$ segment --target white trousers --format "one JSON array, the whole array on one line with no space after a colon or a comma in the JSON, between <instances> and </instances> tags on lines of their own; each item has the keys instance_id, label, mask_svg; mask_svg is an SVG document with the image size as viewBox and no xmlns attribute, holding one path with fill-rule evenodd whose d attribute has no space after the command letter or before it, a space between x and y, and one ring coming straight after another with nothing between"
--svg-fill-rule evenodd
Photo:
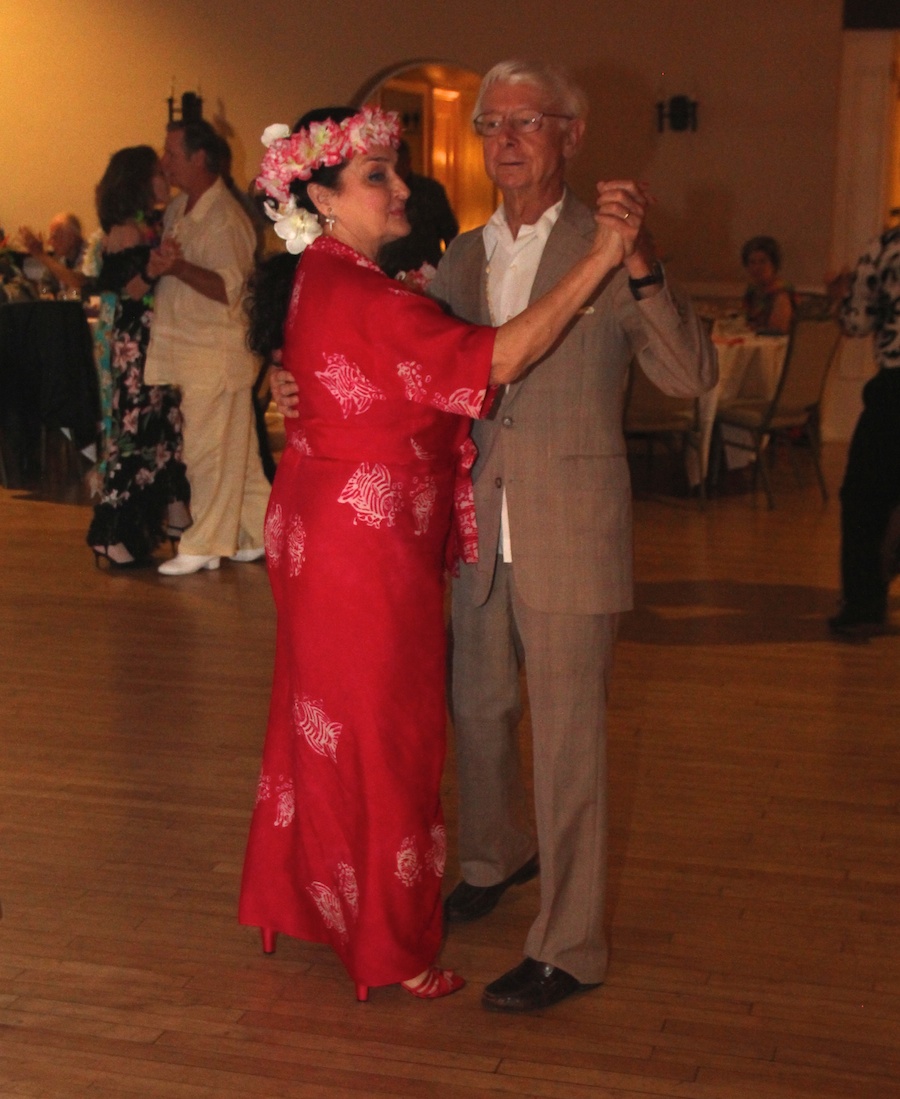
<instances>
[{"instance_id":1,"label":"white trousers","mask_svg":"<svg viewBox=\"0 0 900 1099\"><path fill-rule=\"evenodd\" d=\"M192 555L231 556L239 549L262 547L263 529L270 489L259 458L250 388L231 392L185 386L182 390L182 411L184 419L184 459L191 488L190 510L193 522L181 537L179 552Z\"/></svg>"}]
</instances>

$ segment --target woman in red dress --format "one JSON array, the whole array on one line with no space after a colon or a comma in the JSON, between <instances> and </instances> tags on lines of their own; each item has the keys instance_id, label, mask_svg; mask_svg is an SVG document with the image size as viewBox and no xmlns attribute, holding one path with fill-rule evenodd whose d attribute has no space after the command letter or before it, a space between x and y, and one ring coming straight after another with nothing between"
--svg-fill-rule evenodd
<instances>
[{"instance_id":1,"label":"woman in red dress","mask_svg":"<svg viewBox=\"0 0 900 1099\"><path fill-rule=\"evenodd\" d=\"M274 681L263 762L243 874L239 919L262 930L265 950L273 950L276 931L333 946L365 1000L369 987L397 983L415 996L434 999L463 987L462 978L435 965L442 938L441 884L447 842L438 792L445 753L445 645L443 595L445 566L459 555L471 560L476 544L469 469L474 456L467 420L487 412L492 386L512 381L547 350L589 294L634 245L621 195L599 195L595 249L543 299L499 329L469 325L447 317L435 303L385 276L373 262L381 246L409 232L404 210L408 190L394 169L399 132L396 116L369 109L331 108L305 115L290 136L286 127L270 127L259 184L270 197L277 232L295 252L312 240L296 270L284 332L283 363L297 384L300 415L286 421L287 441L274 484L266 522L266 552L278 617Z\"/></svg>"}]
</instances>

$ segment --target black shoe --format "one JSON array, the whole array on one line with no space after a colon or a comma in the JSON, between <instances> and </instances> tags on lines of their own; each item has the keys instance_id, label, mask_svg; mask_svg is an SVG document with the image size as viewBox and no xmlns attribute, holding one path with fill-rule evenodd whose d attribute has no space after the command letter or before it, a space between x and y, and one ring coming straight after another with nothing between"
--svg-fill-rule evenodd
<instances>
[{"instance_id":1,"label":"black shoe","mask_svg":"<svg viewBox=\"0 0 900 1099\"><path fill-rule=\"evenodd\" d=\"M839 636L856 639L863 639L884 632L885 626L885 616L876 614L860 612L851 607L844 607L839 613L829 618L828 623L829 629Z\"/></svg>"},{"instance_id":2,"label":"black shoe","mask_svg":"<svg viewBox=\"0 0 900 1099\"><path fill-rule=\"evenodd\" d=\"M482 1004L489 1009L512 1012L523 1012L551 1007L573 994L597 988L599 983L584 984L568 973L552 965L527 957L519 965L487 986L482 996Z\"/></svg>"},{"instance_id":3,"label":"black shoe","mask_svg":"<svg viewBox=\"0 0 900 1099\"><path fill-rule=\"evenodd\" d=\"M487 887L474 886L464 881L460 881L444 901L444 917L449 922L469 922L487 915L495 908L503 893L511 886L525 883L533 879L539 872L538 858L536 854L518 870L500 883Z\"/></svg>"},{"instance_id":4,"label":"black shoe","mask_svg":"<svg viewBox=\"0 0 900 1099\"><path fill-rule=\"evenodd\" d=\"M108 553L105 549L92 546L92 550L94 554L95 565L98 569L102 569L104 561L108 571L114 571L136 569L147 567L154 563L149 557L122 561L118 561L110 557Z\"/></svg>"}]
</instances>

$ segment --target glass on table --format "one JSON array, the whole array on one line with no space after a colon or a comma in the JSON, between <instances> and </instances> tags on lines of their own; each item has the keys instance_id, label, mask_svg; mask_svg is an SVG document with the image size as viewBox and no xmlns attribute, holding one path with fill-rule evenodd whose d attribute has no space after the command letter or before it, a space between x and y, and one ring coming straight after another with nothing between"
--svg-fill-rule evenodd
<instances>
[{"instance_id":1,"label":"glass on table","mask_svg":"<svg viewBox=\"0 0 900 1099\"><path fill-rule=\"evenodd\" d=\"M752 334L752 330L748 325L744 313L732 313L718 317L714 322L713 339L730 339L748 336Z\"/></svg>"}]
</instances>

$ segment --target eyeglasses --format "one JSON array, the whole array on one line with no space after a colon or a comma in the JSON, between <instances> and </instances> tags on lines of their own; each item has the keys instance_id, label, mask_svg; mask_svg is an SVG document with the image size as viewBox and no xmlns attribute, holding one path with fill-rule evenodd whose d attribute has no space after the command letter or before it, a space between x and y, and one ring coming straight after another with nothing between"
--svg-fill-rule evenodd
<instances>
[{"instance_id":1,"label":"eyeglasses","mask_svg":"<svg viewBox=\"0 0 900 1099\"><path fill-rule=\"evenodd\" d=\"M478 115L473 121L474 130L482 137L492 137L498 135L506 126L515 134L525 134L537 132L541 129L544 118L556 118L572 120L574 116L563 114L526 110L520 110L505 114L491 112Z\"/></svg>"}]
</instances>

